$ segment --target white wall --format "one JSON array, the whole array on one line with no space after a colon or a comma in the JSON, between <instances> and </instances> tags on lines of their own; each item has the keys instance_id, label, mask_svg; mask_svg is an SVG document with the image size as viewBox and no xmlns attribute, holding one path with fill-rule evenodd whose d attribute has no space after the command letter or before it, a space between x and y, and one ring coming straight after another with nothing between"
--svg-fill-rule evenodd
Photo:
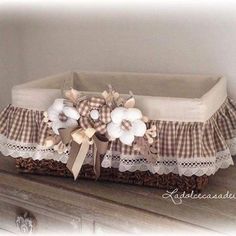
<instances>
[{"instance_id":1,"label":"white wall","mask_svg":"<svg viewBox=\"0 0 236 236\"><path fill-rule=\"evenodd\" d=\"M9 21L0 17L0 109L9 104L11 97L11 87L18 81L20 82L22 79L23 68L22 63L22 57L20 43L20 34L18 26L15 22Z\"/></svg>"},{"instance_id":2,"label":"white wall","mask_svg":"<svg viewBox=\"0 0 236 236\"><path fill-rule=\"evenodd\" d=\"M125 71L145 72L219 74L227 75L230 94L236 99L236 6L225 4L218 7L212 4L194 5L157 4L147 5L128 6L122 5L116 8L108 7L70 7L47 9L43 7L26 12L24 8L20 9L24 14L20 15L20 20L18 26L20 37L14 37L15 31L10 31L5 37L13 38L2 46L1 59L8 55L8 49L4 52L3 48L10 48L13 43L12 54L5 63L5 68L1 68L1 79L8 77L6 90L12 83L12 78L18 75L18 69L22 79L16 79L14 83L23 80L35 79L44 76L69 70ZM14 73L7 69L15 64ZM24 58L18 59L19 49ZM20 49L13 48L20 44ZM15 42L18 38L20 42Z\"/></svg>"}]
</instances>

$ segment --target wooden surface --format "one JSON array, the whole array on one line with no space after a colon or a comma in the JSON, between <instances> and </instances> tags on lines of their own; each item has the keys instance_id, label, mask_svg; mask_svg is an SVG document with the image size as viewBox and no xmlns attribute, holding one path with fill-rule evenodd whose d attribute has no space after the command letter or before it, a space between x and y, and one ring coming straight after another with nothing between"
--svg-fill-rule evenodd
<instances>
[{"instance_id":1,"label":"wooden surface","mask_svg":"<svg viewBox=\"0 0 236 236\"><path fill-rule=\"evenodd\" d=\"M71 227L75 230L81 231L97 232L103 231L126 232L141 232L150 231L163 232L188 231L200 233L211 231L232 235L235 235L236 229L236 199L213 200L199 199L195 200L189 199L183 199L182 205L176 205L169 199L165 199L161 196L166 192L159 189L95 181L83 180L74 181L69 178L29 175L24 175L16 173L14 159L7 157L0 156L0 202L5 210L5 214L17 205L18 209L26 209L34 214L41 224L51 229L53 225L59 224L67 230ZM210 193L223 194L229 191L236 194L236 167L231 167L226 170L221 170L214 176L210 177L210 182L204 193ZM12 231L12 227L13 216L9 216L9 227Z\"/></svg>"}]
</instances>

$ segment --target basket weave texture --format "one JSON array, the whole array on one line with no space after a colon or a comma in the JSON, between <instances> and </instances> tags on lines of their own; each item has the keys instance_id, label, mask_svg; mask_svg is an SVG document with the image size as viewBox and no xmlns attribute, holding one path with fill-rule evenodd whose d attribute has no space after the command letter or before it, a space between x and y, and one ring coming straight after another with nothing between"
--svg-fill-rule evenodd
<instances>
[{"instance_id":1,"label":"basket weave texture","mask_svg":"<svg viewBox=\"0 0 236 236\"><path fill-rule=\"evenodd\" d=\"M177 189L182 192L183 191L190 192L192 191L197 192L201 192L208 183L209 177L205 175L201 176L196 176L194 175L190 177L184 176L180 176L172 173L163 175L153 174L149 171L121 172L115 168L101 168L101 174L98 180L101 181L109 181L119 183L131 184L145 186L154 187L162 189L172 190ZM22 158L16 158L16 166L19 172L24 173L59 176L68 177L72 177L72 175L65 165L61 162L56 161L52 160L34 160L30 158L26 159ZM96 178L93 170L93 166L85 164L87 165L83 165L78 178L94 179Z\"/></svg>"}]
</instances>

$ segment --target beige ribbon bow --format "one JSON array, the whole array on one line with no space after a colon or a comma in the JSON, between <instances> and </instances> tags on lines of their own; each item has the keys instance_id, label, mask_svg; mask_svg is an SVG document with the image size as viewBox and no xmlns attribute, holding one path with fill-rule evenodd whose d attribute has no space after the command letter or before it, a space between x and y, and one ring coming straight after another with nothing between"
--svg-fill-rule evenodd
<instances>
[{"instance_id":1,"label":"beige ribbon bow","mask_svg":"<svg viewBox=\"0 0 236 236\"><path fill-rule=\"evenodd\" d=\"M86 128L88 129L84 130L80 128L67 128L63 129L59 129L59 133L64 144L67 144L71 142L71 147L68 161L66 166L70 170L73 175L75 180L76 180L78 176L84 161L90 145L94 144L94 171L96 176L96 180L100 175L100 157L105 154L108 146L108 141L105 137L101 136L95 135L95 129L91 128Z\"/></svg>"}]
</instances>

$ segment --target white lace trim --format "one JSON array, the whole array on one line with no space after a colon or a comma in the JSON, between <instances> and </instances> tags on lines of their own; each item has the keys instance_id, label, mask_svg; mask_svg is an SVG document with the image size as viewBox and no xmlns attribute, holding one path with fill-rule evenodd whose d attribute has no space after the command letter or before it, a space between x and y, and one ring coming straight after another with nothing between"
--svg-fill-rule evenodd
<instances>
[{"instance_id":1,"label":"white lace trim","mask_svg":"<svg viewBox=\"0 0 236 236\"><path fill-rule=\"evenodd\" d=\"M0 134L0 152L2 152L2 154L6 156L10 156L14 158L22 157L23 158L31 158L34 160L50 159L64 163L67 163L68 157L68 153L59 154L52 149L44 149L46 148L35 143L25 143L17 141L11 140ZM84 164L88 164L92 165L93 163L93 153L89 152L86 157Z\"/></svg>"},{"instance_id":2,"label":"white lace trim","mask_svg":"<svg viewBox=\"0 0 236 236\"><path fill-rule=\"evenodd\" d=\"M181 175L190 176L194 175L201 176L205 174L209 176L215 173L218 169L222 168L226 168L234 164L230 153L229 149L222 151L217 153L215 157L211 157L203 158L205 157L189 158L185 158L165 157L161 157L154 163L150 163L142 156L127 155L123 155L117 152L116 153L109 151L105 156L102 162L102 167L107 168L111 167L118 168L120 172L128 171L132 172L137 170L144 171L149 171L154 174L154 173L163 174L173 173Z\"/></svg>"},{"instance_id":3,"label":"white lace trim","mask_svg":"<svg viewBox=\"0 0 236 236\"><path fill-rule=\"evenodd\" d=\"M129 171L133 172L137 170L144 171L148 170L152 173L164 174L173 173L181 175L190 176L195 175L200 176L205 174L208 175L214 174L218 169L222 168L226 168L234 164L231 155L236 155L236 138L227 141L229 149L219 152L213 157L201 158L203 157L193 158L185 158L165 157L159 157L158 161L153 164L148 162L143 156L125 155L115 152L108 151L105 156L102 162L102 167L107 168L113 167L118 168L120 172ZM32 144L19 142L12 140L7 139L4 135L0 135L0 151L6 156L11 156L15 158L20 157L27 158L31 158L34 160L51 159L56 161L60 161L63 163L67 163L68 157L68 153L60 154L56 153L53 149L46 149L41 146L37 144ZM93 165L93 153L89 151L83 164L88 164Z\"/></svg>"}]
</instances>

